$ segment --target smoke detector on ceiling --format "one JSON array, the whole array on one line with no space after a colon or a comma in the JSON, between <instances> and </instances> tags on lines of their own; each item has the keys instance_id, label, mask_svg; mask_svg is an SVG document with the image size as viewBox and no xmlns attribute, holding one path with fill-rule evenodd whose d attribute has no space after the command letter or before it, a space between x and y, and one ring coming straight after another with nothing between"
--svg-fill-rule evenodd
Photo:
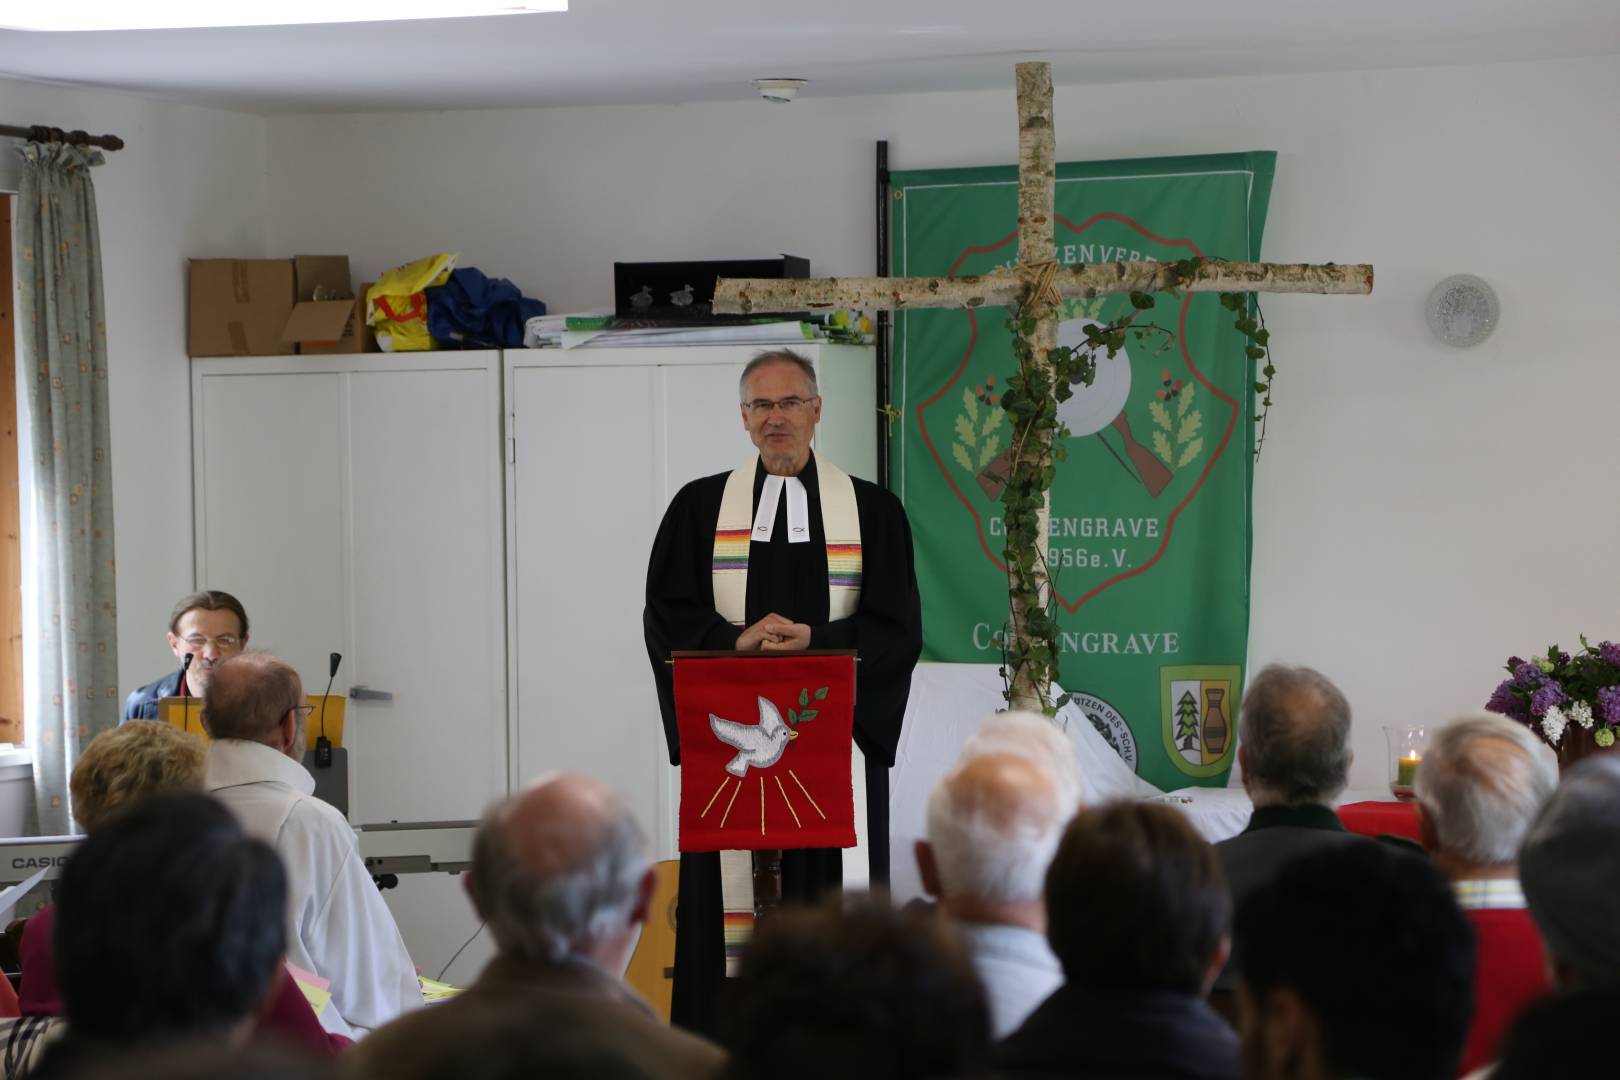
<instances>
[{"instance_id":1,"label":"smoke detector on ceiling","mask_svg":"<svg viewBox=\"0 0 1620 1080\"><path fill-rule=\"evenodd\" d=\"M761 98L771 103L788 103L795 99L800 88L807 84L808 80L800 78L761 78L753 80L753 84Z\"/></svg>"}]
</instances>

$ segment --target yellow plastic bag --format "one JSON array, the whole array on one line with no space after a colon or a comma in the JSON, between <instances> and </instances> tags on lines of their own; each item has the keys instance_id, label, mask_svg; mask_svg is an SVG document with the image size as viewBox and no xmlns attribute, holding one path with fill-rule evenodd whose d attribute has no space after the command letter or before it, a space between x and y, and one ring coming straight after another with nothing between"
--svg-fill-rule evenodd
<instances>
[{"instance_id":1,"label":"yellow plastic bag","mask_svg":"<svg viewBox=\"0 0 1620 1080\"><path fill-rule=\"evenodd\" d=\"M378 345L384 351L422 351L437 348L428 331L425 289L445 284L459 256L454 253L440 253L385 271L367 293L367 321L373 327Z\"/></svg>"}]
</instances>

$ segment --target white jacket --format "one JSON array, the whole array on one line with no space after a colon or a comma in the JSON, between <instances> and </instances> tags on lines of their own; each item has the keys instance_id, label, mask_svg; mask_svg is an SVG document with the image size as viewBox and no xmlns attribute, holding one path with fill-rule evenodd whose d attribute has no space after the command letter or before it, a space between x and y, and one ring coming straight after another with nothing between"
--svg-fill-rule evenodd
<instances>
[{"instance_id":1,"label":"white jacket","mask_svg":"<svg viewBox=\"0 0 1620 1080\"><path fill-rule=\"evenodd\" d=\"M207 780L209 791L233 812L247 833L271 844L282 858L288 874L288 960L331 981L332 1000L319 1016L327 1032L357 1038L423 1003L415 969L392 916L359 855L354 831L338 809L313 797L314 779L302 765L266 744L228 738L211 743Z\"/></svg>"}]
</instances>

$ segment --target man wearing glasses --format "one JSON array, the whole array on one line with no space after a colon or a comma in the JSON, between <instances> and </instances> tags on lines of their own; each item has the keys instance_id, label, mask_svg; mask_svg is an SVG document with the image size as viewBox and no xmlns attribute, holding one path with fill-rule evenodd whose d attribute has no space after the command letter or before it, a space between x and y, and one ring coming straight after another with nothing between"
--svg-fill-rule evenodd
<instances>
[{"instance_id":1,"label":"man wearing glasses","mask_svg":"<svg viewBox=\"0 0 1620 1080\"><path fill-rule=\"evenodd\" d=\"M745 367L740 381L741 419L758 453L736 470L689 482L672 500L655 539L648 574L643 628L658 691L671 764L679 764L679 748L669 656L672 650L795 651L809 649L856 649L859 654L853 738L865 757L871 880L874 888L889 882L888 769L892 766L914 666L921 651L921 619L909 524L898 498L875 485L846 475L811 448L822 405L813 364L790 350L776 349L758 355ZM685 854L681 858L672 1021L705 1034L714 1031L714 1003L726 971L719 854ZM842 853L834 848L784 851L782 865L783 900L809 902L842 886Z\"/></svg>"},{"instance_id":2,"label":"man wearing glasses","mask_svg":"<svg viewBox=\"0 0 1620 1080\"><path fill-rule=\"evenodd\" d=\"M169 620L168 643L180 666L165 676L134 691L126 700L121 722L136 719L158 719L158 702L165 697L202 697L215 667L245 649L248 639L248 618L242 603L231 594L216 590L204 590L187 595L177 603ZM188 666L184 661L188 653L193 658Z\"/></svg>"},{"instance_id":3,"label":"man wearing glasses","mask_svg":"<svg viewBox=\"0 0 1620 1080\"><path fill-rule=\"evenodd\" d=\"M415 968L391 914L358 852L355 833L341 812L313 796L315 781L302 764L310 707L298 674L287 664L265 653L247 653L222 662L209 680L203 702L203 723L210 737L207 790L231 810L247 833L273 845L288 873L287 960L330 981L331 999L319 1017L329 1033L356 1038L423 1003Z\"/></svg>"}]
</instances>

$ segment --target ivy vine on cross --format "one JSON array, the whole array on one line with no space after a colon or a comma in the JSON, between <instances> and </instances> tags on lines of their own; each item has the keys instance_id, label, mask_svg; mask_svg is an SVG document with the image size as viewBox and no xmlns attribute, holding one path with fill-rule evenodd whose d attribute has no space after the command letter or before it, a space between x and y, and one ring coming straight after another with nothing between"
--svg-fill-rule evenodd
<instances>
[{"instance_id":1,"label":"ivy vine on cross","mask_svg":"<svg viewBox=\"0 0 1620 1080\"><path fill-rule=\"evenodd\" d=\"M1056 462L1063 457L1055 405L1070 396L1073 385L1091 383L1094 353L1104 349L1111 357L1123 344L1130 320L1088 329L1086 345L1072 350L1057 346L1059 311L1064 298L1129 293L1135 310L1152 307L1154 292L1220 292L1223 304L1237 315L1236 328L1249 339L1249 356L1267 358L1267 332L1250 317L1241 293L1369 294L1374 272L1370 265L1234 263L1197 259L1180 262L1124 262L1060 266L1056 260L1054 229L1055 146L1050 66L1031 62L1016 66L1019 131L1018 262L982 275L942 278L723 279L716 284L713 307L716 312L746 313L848 308L869 311L1006 306L1020 371L1010 379L1001 402L1015 424L1012 452L990 479L1004 504L1010 615L1005 645L1009 703L1015 708L1051 713L1050 685L1057 673L1059 653L1047 561L1050 490ZM1271 369L1268 359L1258 389L1268 407Z\"/></svg>"}]
</instances>

